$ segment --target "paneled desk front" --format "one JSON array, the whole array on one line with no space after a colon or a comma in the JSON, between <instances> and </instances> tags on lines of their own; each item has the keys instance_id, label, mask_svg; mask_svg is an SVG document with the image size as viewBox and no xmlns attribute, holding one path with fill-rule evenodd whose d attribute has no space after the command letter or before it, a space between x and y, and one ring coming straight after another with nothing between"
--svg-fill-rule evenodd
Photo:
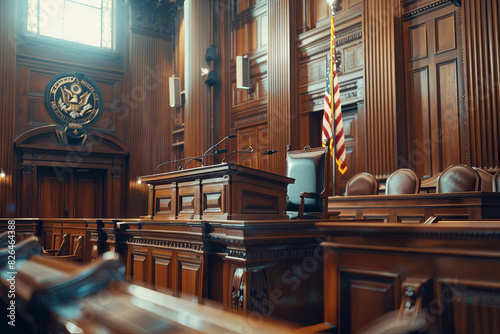
<instances>
[{"instance_id":1,"label":"paneled desk front","mask_svg":"<svg viewBox=\"0 0 500 334\"><path fill-rule=\"evenodd\" d=\"M383 219L388 222L413 223L419 223L424 222L428 219L438 218L438 220L467 220L500 219L500 193L474 191L476 192L444 193L426 193L407 195L381 195L359 196L340 196L330 197L328 203L329 211L340 211L339 219Z\"/></svg>"},{"instance_id":2,"label":"paneled desk front","mask_svg":"<svg viewBox=\"0 0 500 334\"><path fill-rule=\"evenodd\" d=\"M286 212L286 199L287 185L294 182L294 179L271 173L234 164L225 164L221 164L140 177L141 181L149 184L150 188L148 215L154 219L222 219L226 220L249 219L288 219Z\"/></svg>"}]
</instances>

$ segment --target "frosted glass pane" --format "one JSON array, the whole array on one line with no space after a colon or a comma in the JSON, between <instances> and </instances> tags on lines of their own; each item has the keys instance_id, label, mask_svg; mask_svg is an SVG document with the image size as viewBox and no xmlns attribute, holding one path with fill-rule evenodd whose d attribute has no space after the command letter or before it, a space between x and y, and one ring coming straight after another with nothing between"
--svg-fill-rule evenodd
<instances>
[{"instance_id":1,"label":"frosted glass pane","mask_svg":"<svg viewBox=\"0 0 500 334\"><path fill-rule=\"evenodd\" d=\"M57 38L62 38L62 28L64 8L64 0L40 0L40 8L38 28L40 34L46 36Z\"/></svg>"},{"instance_id":2,"label":"frosted glass pane","mask_svg":"<svg viewBox=\"0 0 500 334\"><path fill-rule=\"evenodd\" d=\"M71 2L66 2L64 14L65 17L63 26L64 32L63 39L94 46L101 46L101 10Z\"/></svg>"},{"instance_id":3,"label":"frosted glass pane","mask_svg":"<svg viewBox=\"0 0 500 334\"><path fill-rule=\"evenodd\" d=\"M28 3L28 10L27 29L28 31L37 33L38 31L38 0L29 0Z\"/></svg>"}]
</instances>

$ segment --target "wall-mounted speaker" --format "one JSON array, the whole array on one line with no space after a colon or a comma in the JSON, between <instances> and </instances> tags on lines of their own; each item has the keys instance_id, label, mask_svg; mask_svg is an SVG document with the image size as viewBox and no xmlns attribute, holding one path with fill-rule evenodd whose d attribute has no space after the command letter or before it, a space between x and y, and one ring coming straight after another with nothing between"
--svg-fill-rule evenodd
<instances>
[{"instance_id":1,"label":"wall-mounted speaker","mask_svg":"<svg viewBox=\"0 0 500 334\"><path fill-rule=\"evenodd\" d=\"M241 89L249 89L250 87L250 64L249 60L247 56L237 56L236 59L236 88Z\"/></svg>"},{"instance_id":2,"label":"wall-mounted speaker","mask_svg":"<svg viewBox=\"0 0 500 334\"><path fill-rule=\"evenodd\" d=\"M216 51L215 47L209 47L208 49L207 47L205 58L206 62L209 63L217 58Z\"/></svg>"},{"instance_id":3,"label":"wall-mounted speaker","mask_svg":"<svg viewBox=\"0 0 500 334\"><path fill-rule=\"evenodd\" d=\"M180 78L176 77L169 77L169 98L170 106L173 107L177 107L181 106L180 82Z\"/></svg>"},{"instance_id":4,"label":"wall-mounted speaker","mask_svg":"<svg viewBox=\"0 0 500 334\"><path fill-rule=\"evenodd\" d=\"M216 84L218 80L217 72L215 71L210 71L208 74L207 78L206 78L205 82L208 86L212 86Z\"/></svg>"}]
</instances>

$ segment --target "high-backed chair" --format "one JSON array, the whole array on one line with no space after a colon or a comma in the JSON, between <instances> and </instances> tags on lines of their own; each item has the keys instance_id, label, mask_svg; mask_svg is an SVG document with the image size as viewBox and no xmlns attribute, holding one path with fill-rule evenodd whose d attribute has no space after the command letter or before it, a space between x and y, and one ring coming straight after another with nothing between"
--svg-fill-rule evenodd
<instances>
[{"instance_id":1,"label":"high-backed chair","mask_svg":"<svg viewBox=\"0 0 500 334\"><path fill-rule=\"evenodd\" d=\"M345 195L348 196L371 195L378 195L378 185L379 187L378 180L371 174L366 172L362 172L355 175L347 182L346 186Z\"/></svg>"},{"instance_id":2,"label":"high-backed chair","mask_svg":"<svg viewBox=\"0 0 500 334\"><path fill-rule=\"evenodd\" d=\"M388 195L416 194L419 192L420 186L420 180L414 171L406 168L401 168L392 173L386 180L386 185L385 194Z\"/></svg>"},{"instance_id":3,"label":"high-backed chair","mask_svg":"<svg viewBox=\"0 0 500 334\"><path fill-rule=\"evenodd\" d=\"M83 260L83 254L84 240L83 236L79 236L76 245L74 246L74 250L71 255L69 252L70 234L64 234L60 247L57 249L51 249L47 250L43 249L43 255L54 255L60 259L69 260Z\"/></svg>"},{"instance_id":4,"label":"high-backed chair","mask_svg":"<svg viewBox=\"0 0 500 334\"><path fill-rule=\"evenodd\" d=\"M478 174L480 178L480 181L479 190L486 192L490 192L492 191L493 179L493 175L490 173L480 168L474 167L473 168Z\"/></svg>"},{"instance_id":5,"label":"high-backed chair","mask_svg":"<svg viewBox=\"0 0 500 334\"><path fill-rule=\"evenodd\" d=\"M287 192L287 213L291 219L311 219L326 218L328 215L328 196L327 191L328 187L329 147L325 147L311 148L307 146L302 150L287 151L287 164L286 176L295 179L294 183L288 185Z\"/></svg>"},{"instance_id":6,"label":"high-backed chair","mask_svg":"<svg viewBox=\"0 0 500 334\"><path fill-rule=\"evenodd\" d=\"M492 191L495 192L500 192L500 171L498 171L493 175L492 182Z\"/></svg>"},{"instance_id":7,"label":"high-backed chair","mask_svg":"<svg viewBox=\"0 0 500 334\"><path fill-rule=\"evenodd\" d=\"M480 179L478 173L468 166L464 165L451 165L441 172L439 176L437 181L436 192L439 193L465 192L470 191L477 191L480 186Z\"/></svg>"}]
</instances>

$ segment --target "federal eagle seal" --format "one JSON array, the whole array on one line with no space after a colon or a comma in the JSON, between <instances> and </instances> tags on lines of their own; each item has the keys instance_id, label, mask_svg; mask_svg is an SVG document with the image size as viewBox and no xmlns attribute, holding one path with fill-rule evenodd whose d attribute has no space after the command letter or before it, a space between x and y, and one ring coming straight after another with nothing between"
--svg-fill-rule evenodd
<instances>
[{"instance_id":1,"label":"federal eagle seal","mask_svg":"<svg viewBox=\"0 0 500 334\"><path fill-rule=\"evenodd\" d=\"M103 108L103 101L102 92L97 84L89 77L81 73L65 72L56 75L49 81L45 89L45 105L48 112L54 121L61 125L56 131L59 140L64 143L68 143L67 136L83 141L81 143L82 145L85 141L87 136L85 128L96 123L102 114Z\"/></svg>"}]
</instances>

